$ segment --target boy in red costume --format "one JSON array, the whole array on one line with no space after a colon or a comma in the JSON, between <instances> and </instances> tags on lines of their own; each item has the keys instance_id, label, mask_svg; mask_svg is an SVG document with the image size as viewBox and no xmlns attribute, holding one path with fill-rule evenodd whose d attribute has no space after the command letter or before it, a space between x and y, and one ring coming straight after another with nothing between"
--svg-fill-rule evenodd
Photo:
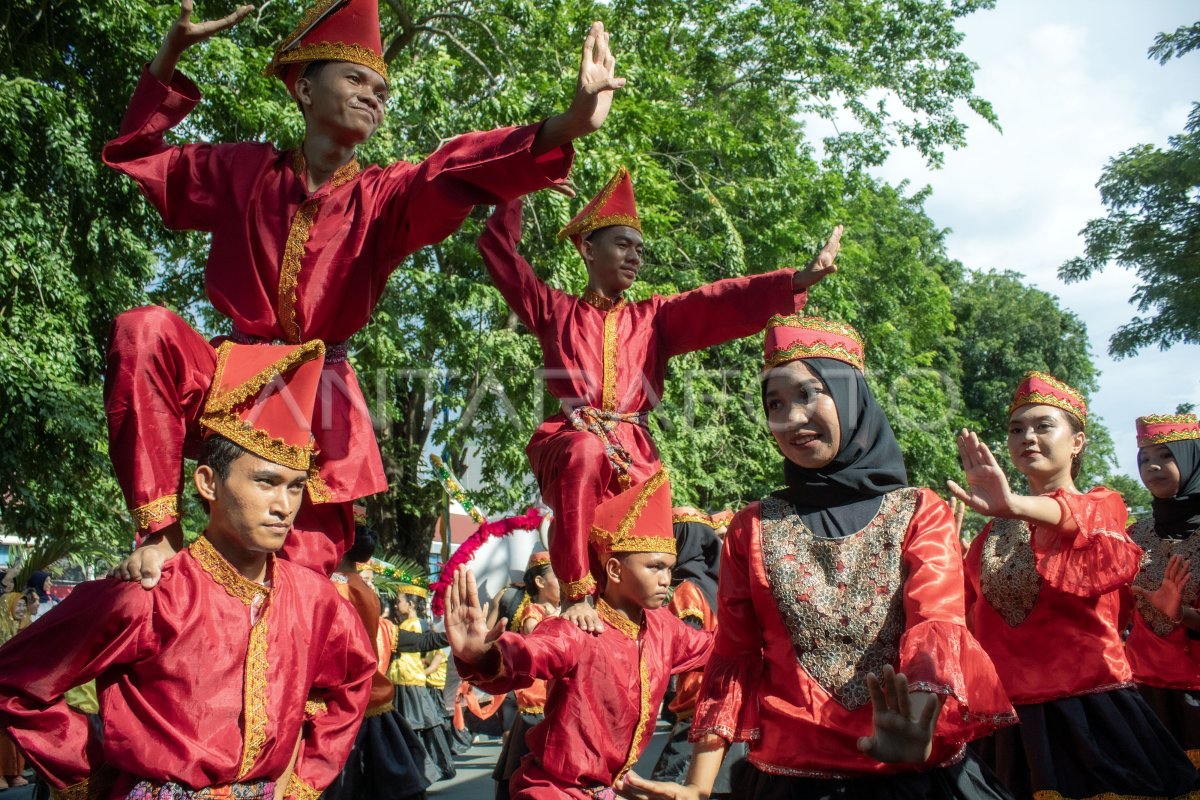
<instances>
[{"instance_id":1,"label":"boy in red costume","mask_svg":"<svg viewBox=\"0 0 1200 800\"><path fill-rule=\"evenodd\" d=\"M510 780L511 798L540 799L614 797L612 786L627 774L650 740L670 676L704 664L712 647L712 632L695 631L665 608L676 547L672 532L670 490L667 474L661 470L646 481L598 506L591 538L606 581L595 606L605 624L600 635L591 636L560 616L544 620L527 636L504 631L505 619L489 630L485 610L480 608L473 575L460 570L446 593L446 630L461 676L494 695L529 686L537 679L550 680L544 719L525 737L530 751Z\"/></svg>"},{"instance_id":2,"label":"boy in red costume","mask_svg":"<svg viewBox=\"0 0 1200 800\"><path fill-rule=\"evenodd\" d=\"M602 24L595 23L587 36L574 100L568 111L533 125L465 134L446 143L422 163L360 166L354 151L381 125L389 86L382 51L377 0L319 0L279 48L267 70L282 80L305 116L305 138L301 146L284 152L264 142L168 145L163 134L180 124L200 100L199 89L175 67L184 50L238 23L252 8L245 5L221 21L193 22L191 0L183 0L182 13L140 79L118 136L102 150L105 163L133 178L169 228L206 231L213 235L204 284L214 307L230 321L228 337L240 343L327 342L315 432L318 448L310 496L285 547L285 556L329 575L352 537L352 500L386 490L386 481L367 408L347 356L347 340L367 323L391 273L410 253L453 234L474 205L500 203L565 179L573 160L570 141L597 129L608 115L614 89L620 88ZM106 401L112 461L143 545L117 574L153 587L162 562L182 546L179 501L183 457L195 455L200 439L197 420L216 360L212 345L177 316L162 307L142 307L117 316L109 343Z\"/></svg>"},{"instance_id":3,"label":"boy in red costume","mask_svg":"<svg viewBox=\"0 0 1200 800\"><path fill-rule=\"evenodd\" d=\"M206 531L165 567L155 592L113 579L84 583L49 614L0 649L0 723L62 798L135 798L145 800L227 797L274 800L278 783L290 774L285 796L299 800L314 800L338 773L352 745L367 705L376 658L363 626L326 578L277 557L303 499L312 455L310 414L320 378L324 346L314 342L295 346L243 346L226 343L217 351L217 379L199 422L209 433L193 483L210 512ZM103 731L91 729L86 715L67 706L65 691L95 679L103 710Z\"/></svg>"},{"instance_id":4,"label":"boy in red costume","mask_svg":"<svg viewBox=\"0 0 1200 800\"><path fill-rule=\"evenodd\" d=\"M661 467L649 429L649 414L662 397L669 357L758 333L773 314L790 314L805 306L807 289L833 271L842 229L837 227L823 250L805 270L784 269L765 274L721 280L672 297L655 296L632 304L624 298L642 266L643 241L630 174L622 167L601 191L558 235L572 240L588 267L588 288L580 298L548 287L516 250L522 229L520 200L498 206L478 242L490 276L512 310L540 340L547 377L547 388L561 403L561 411L542 422L526 449L544 498L555 512L555 533L549 543L554 569L562 583L565 616L592 633L600 628L596 613L586 601L596 586L586 542L595 506L636 481L645 481Z\"/></svg>"}]
</instances>

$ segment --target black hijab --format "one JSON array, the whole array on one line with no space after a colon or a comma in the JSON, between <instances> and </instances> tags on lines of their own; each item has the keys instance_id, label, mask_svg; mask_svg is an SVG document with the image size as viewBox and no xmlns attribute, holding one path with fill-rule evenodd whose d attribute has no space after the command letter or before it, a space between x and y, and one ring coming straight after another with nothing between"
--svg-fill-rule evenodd
<instances>
[{"instance_id":1,"label":"black hijab","mask_svg":"<svg viewBox=\"0 0 1200 800\"><path fill-rule=\"evenodd\" d=\"M49 602L51 599L44 587L46 580L50 577L48 573L43 571L35 571L30 577L27 582L26 591L35 590L41 603Z\"/></svg>"},{"instance_id":2,"label":"black hijab","mask_svg":"<svg viewBox=\"0 0 1200 800\"><path fill-rule=\"evenodd\" d=\"M834 402L839 420L841 447L831 463L820 469L805 469L785 458L783 464L786 487L772 495L795 506L802 521L819 538L841 538L858 532L877 514L885 494L908 485L907 475L899 445L887 420L860 371L841 361L824 358L804 359L810 369L821 379ZM765 400L766 380L762 387Z\"/></svg>"},{"instance_id":3,"label":"black hijab","mask_svg":"<svg viewBox=\"0 0 1200 800\"><path fill-rule=\"evenodd\" d=\"M677 550L677 559L672 574L672 581L676 586L684 580L691 582L702 592L712 611L716 613L719 564L722 542L712 527L701 522L675 522L673 527Z\"/></svg>"},{"instance_id":4,"label":"black hijab","mask_svg":"<svg viewBox=\"0 0 1200 800\"><path fill-rule=\"evenodd\" d=\"M1180 475L1180 487L1175 497L1162 499L1155 498L1151 501L1156 533L1162 538L1184 539L1200 528L1200 440L1185 440L1166 443L1176 462Z\"/></svg>"}]
</instances>

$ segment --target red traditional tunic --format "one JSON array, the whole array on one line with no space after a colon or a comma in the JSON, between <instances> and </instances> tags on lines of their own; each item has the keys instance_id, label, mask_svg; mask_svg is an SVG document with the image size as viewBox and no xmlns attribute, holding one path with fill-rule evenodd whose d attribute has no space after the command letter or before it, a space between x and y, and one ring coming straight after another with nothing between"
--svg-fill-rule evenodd
<instances>
[{"instance_id":1,"label":"red traditional tunic","mask_svg":"<svg viewBox=\"0 0 1200 800\"><path fill-rule=\"evenodd\" d=\"M608 460L604 441L592 432L578 430L568 417L576 408L630 416L614 426L613 434L633 461L628 476L634 484L647 479L661 467L644 415L662 400L668 358L757 333L774 314L791 314L803 307L807 293L793 293L794 270L786 269L764 274L723 280L671 297L654 296L641 302L611 301L589 292L580 298L547 286L516 250L521 231L521 205L516 201L502 206L490 217L478 244L493 282L515 314L537 336L542 349L548 391L562 403L563 411L543 421L526 448L545 501L555 510L555 530L550 542L551 557L566 596L574 600L591 592L595 584L589 564L588 535L596 505L620 491L617 473Z\"/></svg>"},{"instance_id":2,"label":"red traditional tunic","mask_svg":"<svg viewBox=\"0 0 1200 800\"><path fill-rule=\"evenodd\" d=\"M1127 511L1120 494L1099 486L1085 495L1060 490L1048 495L1060 504L1064 519L1072 518L1079 529L1074 533L1039 528L1019 520L993 519L971 545L966 559L968 616L973 633L991 657L1014 705L1033 704L1130 686L1132 677L1121 639L1121 593L1137 572L1141 551L1125 532Z\"/></svg>"},{"instance_id":3,"label":"red traditional tunic","mask_svg":"<svg viewBox=\"0 0 1200 800\"><path fill-rule=\"evenodd\" d=\"M906 675L913 690L936 693L945 699L927 766L949 764L962 756L964 743L1017 720L990 660L965 627L961 551L949 507L930 490L906 488L885 495L878 515L860 532L841 539L816 538L800 521L792 506L772 496L737 513L725 537L719 585L720 622L690 734L693 742L709 734L750 743L749 759L761 772L826 778L912 772L915 765L881 763L858 751L857 739L871 734L873 713L864 677L888 664Z\"/></svg>"},{"instance_id":4,"label":"red traditional tunic","mask_svg":"<svg viewBox=\"0 0 1200 800\"><path fill-rule=\"evenodd\" d=\"M589 799L588 789L608 787L633 766L652 737L658 712L671 674L686 671L704 663L712 647L712 635L689 628L666 609L647 610L641 627L618 614L601 599L597 601L597 610L606 624L604 632L595 636L581 632L573 623L557 617L544 621L529 637L505 632L484 664L456 663L463 678L496 695L530 684L538 678L551 680L545 720L529 731L526 738L530 752L510 781L510 794L532 800Z\"/></svg>"},{"instance_id":5,"label":"red traditional tunic","mask_svg":"<svg viewBox=\"0 0 1200 800\"><path fill-rule=\"evenodd\" d=\"M528 687L520 688L514 692L519 712L523 714L540 715L545 713L545 708L548 692L548 684L546 680L540 679L533 681ZM538 603L530 601L521 610L513 627L520 633L525 634L525 622L531 619L535 621L535 627L547 618L546 610Z\"/></svg>"},{"instance_id":6,"label":"red traditional tunic","mask_svg":"<svg viewBox=\"0 0 1200 800\"><path fill-rule=\"evenodd\" d=\"M538 125L467 134L451 140L419 165L403 162L362 168L352 160L315 192L307 192L300 150L282 151L263 143L166 145L163 133L180 123L201 98L195 85L177 70L169 87L144 71L117 138L103 149L104 162L133 178L169 228L212 232L211 249L205 273L206 290L216 309L231 320L234 338L244 341L304 341L322 338L329 346L313 424L320 474L329 491L322 501L344 502L385 490L386 482L366 405L342 344L367 323L392 271L411 253L454 232L475 204L500 202L541 188L566 176L574 154L568 146L536 158L530 152ZM213 354L207 343L166 311L141 309L117 317L110 349L107 392L112 460L140 530L155 531L178 517L177 498L185 439L195 440L195 419L212 375ZM292 536L289 546L304 545L303 537Z\"/></svg>"},{"instance_id":7,"label":"red traditional tunic","mask_svg":"<svg viewBox=\"0 0 1200 800\"><path fill-rule=\"evenodd\" d=\"M699 630L716 631L717 620L704 595L695 585L687 581L683 581L676 587L668 608L678 617ZM702 667L679 675L676 680L676 693L668 709L680 719L687 719L693 715L700 691L704 671Z\"/></svg>"},{"instance_id":8,"label":"red traditional tunic","mask_svg":"<svg viewBox=\"0 0 1200 800\"><path fill-rule=\"evenodd\" d=\"M194 789L277 780L287 768L302 732L303 740L288 795L312 799L334 779L349 753L366 707L376 659L360 622L324 578L286 561L271 559L269 588L241 577L203 536L164 566L161 582L153 591L113 579L80 584L56 609L0 649L0 722L54 787L71 787L93 778L113 787L98 796L122 798L140 781L179 783ZM93 678L97 680L104 727L102 736L91 730L86 716L65 704L63 692Z\"/></svg>"},{"instance_id":9,"label":"red traditional tunic","mask_svg":"<svg viewBox=\"0 0 1200 800\"><path fill-rule=\"evenodd\" d=\"M1135 603L1136 612L1133 618L1133 627L1126 641L1126 651L1134 680L1141 684L1171 689L1200 690L1200 643L1188 636L1187 631L1157 610L1149 601L1138 599ZM1161 586L1167 563L1173 554L1178 554L1195 565L1200 564L1200 535L1195 534L1183 540L1162 539L1155 533L1153 517L1135 523L1129 529L1130 538L1145 551L1134 584L1152 593ZM1182 599L1185 606L1195 607L1200 590L1200 582L1194 574L1184 591Z\"/></svg>"}]
</instances>

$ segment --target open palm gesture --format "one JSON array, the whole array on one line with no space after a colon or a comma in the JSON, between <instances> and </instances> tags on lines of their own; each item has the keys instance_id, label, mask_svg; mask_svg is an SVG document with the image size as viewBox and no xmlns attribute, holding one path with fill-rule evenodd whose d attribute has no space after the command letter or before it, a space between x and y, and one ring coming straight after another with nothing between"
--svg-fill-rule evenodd
<instances>
[{"instance_id":1,"label":"open palm gesture","mask_svg":"<svg viewBox=\"0 0 1200 800\"><path fill-rule=\"evenodd\" d=\"M992 517L1002 517L1011 515L1011 501L1014 496L1005 474L988 446L981 441L976 433L963 429L956 440L969 492L953 481L946 481L950 492L960 501L978 513Z\"/></svg>"},{"instance_id":2,"label":"open palm gesture","mask_svg":"<svg viewBox=\"0 0 1200 800\"><path fill-rule=\"evenodd\" d=\"M794 281L795 289L805 289L814 285L824 278L837 271L836 261L844 228L838 224L833 230L823 248L805 268L797 272Z\"/></svg>"},{"instance_id":3,"label":"open palm gesture","mask_svg":"<svg viewBox=\"0 0 1200 800\"><path fill-rule=\"evenodd\" d=\"M219 19L206 21L193 21L192 16L194 5L193 0L182 0L180 15L168 33L167 40L176 53L180 53L190 47L232 27L245 18L254 7L251 5L240 5L230 14Z\"/></svg>"},{"instance_id":4,"label":"open palm gesture","mask_svg":"<svg viewBox=\"0 0 1200 800\"><path fill-rule=\"evenodd\" d=\"M895 672L890 665L883 667L882 677L878 678L872 673L866 676L873 709L873 732L871 736L859 738L857 745L859 750L881 762L898 763L924 763L930 755L934 732L941 707L939 698L924 694L924 703L919 710L915 710L905 674Z\"/></svg>"},{"instance_id":5,"label":"open palm gesture","mask_svg":"<svg viewBox=\"0 0 1200 800\"><path fill-rule=\"evenodd\" d=\"M1190 561L1175 553L1170 557L1160 586L1157 590L1150 592L1136 585L1131 587L1134 594L1148 601L1161 613L1174 622L1179 622L1182 618L1182 596L1191 578Z\"/></svg>"},{"instance_id":6,"label":"open palm gesture","mask_svg":"<svg viewBox=\"0 0 1200 800\"><path fill-rule=\"evenodd\" d=\"M609 48L609 35L600 21L593 23L585 39L575 95L568 113L578 127L580 135L593 132L601 127L608 115L611 108L614 90L624 87L627 80L615 76L615 58Z\"/></svg>"},{"instance_id":7,"label":"open palm gesture","mask_svg":"<svg viewBox=\"0 0 1200 800\"><path fill-rule=\"evenodd\" d=\"M475 575L460 567L455 573L452 581L445 591L445 613L444 620L447 639L454 655L466 663L479 663L485 657L495 641L506 628L507 618L500 618L490 630L487 623L487 606L480 606Z\"/></svg>"}]
</instances>

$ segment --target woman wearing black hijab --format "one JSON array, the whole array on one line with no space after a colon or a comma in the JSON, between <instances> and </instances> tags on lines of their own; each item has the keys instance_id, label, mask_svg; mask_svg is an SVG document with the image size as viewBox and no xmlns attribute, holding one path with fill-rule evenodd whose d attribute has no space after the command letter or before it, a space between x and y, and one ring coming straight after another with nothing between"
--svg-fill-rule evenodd
<instances>
[{"instance_id":1,"label":"woman wearing black hijab","mask_svg":"<svg viewBox=\"0 0 1200 800\"><path fill-rule=\"evenodd\" d=\"M721 558L717 633L693 723L694 756L686 788L673 792L632 777L625 784L644 787L645 797L698 797L708 793L723 753L731 742L749 742L749 759L733 771L733 798L774 799L1009 798L985 767L966 751L966 743L1016 719L990 661L965 627L961 550L951 509L932 491L909 487L900 448L863 375L863 341L851 327L816 317L774 317L767 327L763 401L769 427L783 455L786 487L740 511L728 527Z\"/></svg>"},{"instance_id":2,"label":"woman wearing black hijab","mask_svg":"<svg viewBox=\"0 0 1200 800\"><path fill-rule=\"evenodd\" d=\"M1129 535L1144 551L1140 571L1133 584L1136 606L1132 630L1126 642L1126 650L1135 681L1143 697L1185 750L1194 765L1200 765L1200 641L1195 607L1200 586L1188 567L1200 569L1200 491L1200 427L1194 414L1150 415L1137 420L1139 476L1153 496L1151 516L1130 526Z\"/></svg>"}]
</instances>

